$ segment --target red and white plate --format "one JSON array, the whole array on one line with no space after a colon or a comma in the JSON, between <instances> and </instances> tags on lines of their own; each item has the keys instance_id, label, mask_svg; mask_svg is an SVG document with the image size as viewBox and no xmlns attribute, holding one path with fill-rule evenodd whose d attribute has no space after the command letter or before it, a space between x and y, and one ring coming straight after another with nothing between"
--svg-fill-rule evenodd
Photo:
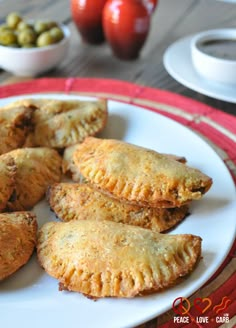
<instances>
[{"instance_id":1,"label":"red and white plate","mask_svg":"<svg viewBox=\"0 0 236 328\"><path fill-rule=\"evenodd\" d=\"M170 234L185 233L191 233L201 236L203 240L202 259L194 272L182 283L163 292L148 296L131 299L116 299L112 298L100 299L95 302L77 293L59 292L57 281L49 276L40 268L35 254L26 266L0 284L0 291L1 327L8 327L20 326L37 328L53 326L58 328L71 327L91 327L112 328L132 327L149 320L163 313L172 307L174 300L179 297L188 297L205 284L210 277L215 273L226 257L234 241L236 226L235 216L236 210L236 198L234 182L225 164L207 142L189 129L167 117L144 108L115 101L109 101L109 118L105 129L99 136L106 138L115 138L163 152L186 156L189 165L194 166L213 178L214 183L209 192L199 201L193 202L191 206L191 214ZM47 221L56 219L44 200L33 209L37 215L40 226ZM81 97L73 95L46 93L30 96L42 98L81 99ZM20 97L0 98L0 106ZM24 98L29 96L23 94Z\"/></svg>"}]
</instances>

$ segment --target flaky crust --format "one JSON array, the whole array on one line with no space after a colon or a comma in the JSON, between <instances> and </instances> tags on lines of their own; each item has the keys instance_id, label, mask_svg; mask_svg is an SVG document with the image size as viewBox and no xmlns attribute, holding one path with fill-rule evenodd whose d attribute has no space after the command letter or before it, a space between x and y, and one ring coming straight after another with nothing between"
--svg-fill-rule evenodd
<instances>
[{"instance_id":1,"label":"flaky crust","mask_svg":"<svg viewBox=\"0 0 236 328\"><path fill-rule=\"evenodd\" d=\"M13 193L15 188L15 187L16 165L14 160L13 157L9 156L7 158L3 155L1 155L0 158L0 211L2 211L6 208L8 200L9 200Z\"/></svg>"},{"instance_id":2,"label":"flaky crust","mask_svg":"<svg viewBox=\"0 0 236 328\"><path fill-rule=\"evenodd\" d=\"M13 105L12 107L0 108L0 154L6 153L14 149L19 148L23 145L25 141L30 128L30 123L32 112L31 108L22 106L14 107Z\"/></svg>"},{"instance_id":3,"label":"flaky crust","mask_svg":"<svg viewBox=\"0 0 236 328\"><path fill-rule=\"evenodd\" d=\"M201 238L193 235L164 235L142 228L109 221L95 221L83 220L81 221L71 221L66 223L52 222L45 224L39 232L37 244L37 249L39 262L49 275L59 280L62 286L68 290L75 291L94 297L129 297L161 290L177 283L179 279L193 270L201 254Z\"/></svg>"},{"instance_id":4,"label":"flaky crust","mask_svg":"<svg viewBox=\"0 0 236 328\"><path fill-rule=\"evenodd\" d=\"M15 197L8 202L7 206L7 210L15 211L31 209L44 195L49 185L55 182L59 182L61 178L61 165L62 159L55 150L43 147L37 148L25 148L14 150L1 156L6 158L11 157L14 159L16 165L15 190Z\"/></svg>"},{"instance_id":5,"label":"flaky crust","mask_svg":"<svg viewBox=\"0 0 236 328\"><path fill-rule=\"evenodd\" d=\"M14 213L4 213L0 214L0 280L4 279L12 274L25 264L27 263L35 247L36 243L37 222L34 214L27 212L16 212Z\"/></svg>"},{"instance_id":6,"label":"flaky crust","mask_svg":"<svg viewBox=\"0 0 236 328\"><path fill-rule=\"evenodd\" d=\"M62 170L64 174L65 174L72 178L73 181L77 182L81 182L82 178L77 166L75 165L73 157L76 151L80 144L76 144L65 148L63 156ZM182 163L186 163L186 158L182 156L178 156L173 154L163 154L166 156L177 161Z\"/></svg>"},{"instance_id":7,"label":"flaky crust","mask_svg":"<svg viewBox=\"0 0 236 328\"><path fill-rule=\"evenodd\" d=\"M169 157L151 150L130 144L117 140L88 137L77 149L74 153L73 159L75 164L80 172L90 183L94 185L102 191L110 194L117 198L122 199L141 206L160 207L177 207L188 203L192 200L199 199L207 192L212 183L212 179L198 170L183 164Z\"/></svg>"},{"instance_id":8,"label":"flaky crust","mask_svg":"<svg viewBox=\"0 0 236 328\"><path fill-rule=\"evenodd\" d=\"M160 232L162 232L174 227L178 223L184 219L188 213L188 206L186 205L179 208L173 208L169 209L161 208L155 208L141 207L121 202L102 193L96 190L91 186L87 184L77 183L56 183L49 187L47 195L50 207L55 212L56 216L64 221L79 220L105 220L138 226Z\"/></svg>"},{"instance_id":9,"label":"flaky crust","mask_svg":"<svg viewBox=\"0 0 236 328\"><path fill-rule=\"evenodd\" d=\"M33 116L34 131L33 136L31 135L30 140L26 140L30 145L43 146L55 148L63 148L83 141L85 137L94 135L103 129L106 123L108 114L107 109L107 101L105 100L90 101L68 100L42 99L23 99L15 103L35 108Z\"/></svg>"},{"instance_id":10,"label":"flaky crust","mask_svg":"<svg viewBox=\"0 0 236 328\"><path fill-rule=\"evenodd\" d=\"M187 163L187 159L183 156L179 156L174 154L168 154L164 153L162 154L169 158L177 161L181 163L185 164Z\"/></svg>"},{"instance_id":11,"label":"flaky crust","mask_svg":"<svg viewBox=\"0 0 236 328\"><path fill-rule=\"evenodd\" d=\"M62 172L76 182L81 182L83 178L79 171L77 166L74 163L73 157L74 153L78 147L79 145L80 144L76 144L65 148L63 155L62 168Z\"/></svg>"}]
</instances>

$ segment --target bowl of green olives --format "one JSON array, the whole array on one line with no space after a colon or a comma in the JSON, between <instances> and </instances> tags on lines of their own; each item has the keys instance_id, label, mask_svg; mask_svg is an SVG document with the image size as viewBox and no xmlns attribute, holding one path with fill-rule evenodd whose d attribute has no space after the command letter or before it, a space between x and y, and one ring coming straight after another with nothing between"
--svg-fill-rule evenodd
<instances>
[{"instance_id":1,"label":"bowl of green olives","mask_svg":"<svg viewBox=\"0 0 236 328\"><path fill-rule=\"evenodd\" d=\"M26 21L18 13L11 13L7 16L4 24L0 25L0 68L19 76L37 76L56 67L65 57L69 47L70 31L67 26L51 21L38 20L34 21Z\"/></svg>"}]
</instances>

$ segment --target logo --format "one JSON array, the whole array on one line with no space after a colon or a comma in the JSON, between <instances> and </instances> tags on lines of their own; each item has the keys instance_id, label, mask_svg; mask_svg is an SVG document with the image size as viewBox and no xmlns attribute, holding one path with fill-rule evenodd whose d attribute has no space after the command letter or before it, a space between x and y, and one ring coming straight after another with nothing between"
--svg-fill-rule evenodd
<instances>
[{"instance_id":1,"label":"logo","mask_svg":"<svg viewBox=\"0 0 236 328\"><path fill-rule=\"evenodd\" d=\"M190 301L186 298L183 297L179 297L175 299L172 306L174 312L179 315L183 315L188 314L189 311L191 307Z\"/></svg>"},{"instance_id":2,"label":"logo","mask_svg":"<svg viewBox=\"0 0 236 328\"><path fill-rule=\"evenodd\" d=\"M229 314L225 312L227 308L231 301L227 296L224 296L219 304L213 305L212 301L209 297L203 298L199 297L194 299L192 308L196 309L196 311L200 315L194 316L190 313L191 309L191 304L188 298L183 297L179 297L174 300L172 306L173 311L178 316L174 316L174 323L188 323L193 322L202 324L211 322L220 323L229 323ZM215 313L212 318L204 314L210 309Z\"/></svg>"},{"instance_id":3,"label":"logo","mask_svg":"<svg viewBox=\"0 0 236 328\"><path fill-rule=\"evenodd\" d=\"M213 302L209 299L211 298L199 298L201 297L194 299L194 307L202 314L203 314L211 307L212 303Z\"/></svg>"},{"instance_id":4,"label":"logo","mask_svg":"<svg viewBox=\"0 0 236 328\"><path fill-rule=\"evenodd\" d=\"M219 314L219 313L224 311L227 307L231 301L228 297L223 297L221 303L213 307L214 312L217 314Z\"/></svg>"}]
</instances>

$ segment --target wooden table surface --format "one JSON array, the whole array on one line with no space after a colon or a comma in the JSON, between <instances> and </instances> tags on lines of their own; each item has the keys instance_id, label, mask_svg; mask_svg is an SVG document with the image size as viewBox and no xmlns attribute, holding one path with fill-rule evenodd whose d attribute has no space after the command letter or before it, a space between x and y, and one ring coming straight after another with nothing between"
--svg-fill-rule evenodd
<instances>
[{"instance_id":1,"label":"wooden table surface","mask_svg":"<svg viewBox=\"0 0 236 328\"><path fill-rule=\"evenodd\" d=\"M209 29L229 27L236 27L236 4L213 0L159 0L159 4L156 11L153 16L150 34L139 59L134 61L121 61L113 56L109 47L106 43L99 46L93 46L83 43L71 19L69 0L58 0L54 1L50 0L0 0L0 23L2 23L5 17L9 12L18 11L24 17L28 19L36 19L40 18L54 20L67 24L70 28L72 34L72 38L68 55L59 66L41 77L87 77L117 79L137 83L141 85L171 91L189 97L236 116L236 104L214 99L192 90L179 83L170 76L165 69L163 63L163 55L168 46L178 39L188 35ZM32 79L32 77L17 77L0 69L0 85ZM151 328L157 327L157 321L154 320L141 326ZM230 266L231 274L235 269L235 263ZM236 324L236 320L234 317L234 324ZM230 327L228 326L222 325L222 327Z\"/></svg>"},{"instance_id":2,"label":"wooden table surface","mask_svg":"<svg viewBox=\"0 0 236 328\"><path fill-rule=\"evenodd\" d=\"M168 46L179 38L204 30L216 28L231 27L236 27L236 4L212 0L159 0L159 5L152 19L151 30L147 41L138 60L134 61L121 61L113 56L107 43L101 46L93 46L83 43L71 19L69 0L59 0L55 1L47 0L22 0L18 1L12 0L0 0L0 23L4 18L9 12L16 11L20 12L26 18L38 19L36 18L55 19L69 25L72 33L72 40L67 58L54 70L46 74L47 77L97 77L118 79L138 83L142 85L172 91L189 97L195 99L236 116L236 105L232 103L226 102L211 98L191 90L174 80L167 72L164 67L162 59L165 51ZM9 82L20 81L27 78L15 77L10 73L0 70L0 84L11 83Z\"/></svg>"}]
</instances>

